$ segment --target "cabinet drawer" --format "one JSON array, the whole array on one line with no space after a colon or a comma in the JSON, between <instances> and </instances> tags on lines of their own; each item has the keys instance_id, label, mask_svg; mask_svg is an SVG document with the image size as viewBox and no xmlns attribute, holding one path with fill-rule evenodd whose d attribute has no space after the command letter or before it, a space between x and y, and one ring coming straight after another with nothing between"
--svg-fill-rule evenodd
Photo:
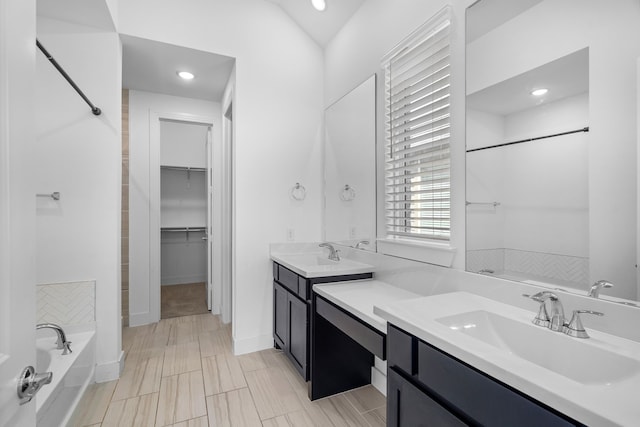
<instances>
[{"instance_id":1,"label":"cabinet drawer","mask_svg":"<svg viewBox=\"0 0 640 427\"><path fill-rule=\"evenodd\" d=\"M320 315L373 354L384 360L386 359L386 338L384 334L375 329L331 303L318 296L316 298L316 313Z\"/></svg>"},{"instance_id":2,"label":"cabinet drawer","mask_svg":"<svg viewBox=\"0 0 640 427\"><path fill-rule=\"evenodd\" d=\"M526 427L551 426L570 426L577 425L543 406L538 402L526 397L494 379L470 367L448 355L419 340L418 345L418 380L442 400L447 402L453 410L464 414L481 425L497 425Z\"/></svg>"},{"instance_id":3,"label":"cabinet drawer","mask_svg":"<svg viewBox=\"0 0 640 427\"><path fill-rule=\"evenodd\" d=\"M390 349L394 351L389 351L388 358L388 367L394 367L402 371L411 376L416 375L418 366L417 359L417 338L388 323L387 334L387 342Z\"/></svg>"},{"instance_id":4,"label":"cabinet drawer","mask_svg":"<svg viewBox=\"0 0 640 427\"><path fill-rule=\"evenodd\" d=\"M292 292L297 295L298 293L298 275L294 272L280 265L276 264L278 269L278 282Z\"/></svg>"}]
</instances>

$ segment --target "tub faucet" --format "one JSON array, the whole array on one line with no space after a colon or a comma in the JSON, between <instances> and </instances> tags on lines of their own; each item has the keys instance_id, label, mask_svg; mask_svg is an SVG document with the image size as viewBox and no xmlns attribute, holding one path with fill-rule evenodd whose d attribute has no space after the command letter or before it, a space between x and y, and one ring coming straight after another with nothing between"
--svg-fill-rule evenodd
<instances>
[{"instance_id":1,"label":"tub faucet","mask_svg":"<svg viewBox=\"0 0 640 427\"><path fill-rule=\"evenodd\" d=\"M336 261L340 261L340 258L338 254L340 252L334 248L332 244L328 243L322 243L318 245L320 246L318 247L324 247L328 248L330 252L328 258L330 260Z\"/></svg>"},{"instance_id":2,"label":"tub faucet","mask_svg":"<svg viewBox=\"0 0 640 427\"><path fill-rule=\"evenodd\" d=\"M44 323L40 324L37 324L36 329L51 329L55 331L57 335L57 349L63 350L62 355L66 355L72 352L70 346L71 342L66 340L66 336L63 330L59 325L51 323Z\"/></svg>"},{"instance_id":3,"label":"tub faucet","mask_svg":"<svg viewBox=\"0 0 640 427\"><path fill-rule=\"evenodd\" d=\"M600 280L591 285L588 294L589 297L598 298L601 290L603 288L610 288L614 286L611 282L604 280Z\"/></svg>"},{"instance_id":4,"label":"tub faucet","mask_svg":"<svg viewBox=\"0 0 640 427\"><path fill-rule=\"evenodd\" d=\"M560 332L564 332L565 322L564 310L561 302L556 294L548 291L544 291L535 294L528 297L540 303L541 305L538 315L534 321L535 324L547 327L553 331ZM550 301L550 309L547 310L546 305L546 301ZM546 315L547 319L543 319Z\"/></svg>"},{"instance_id":5,"label":"tub faucet","mask_svg":"<svg viewBox=\"0 0 640 427\"><path fill-rule=\"evenodd\" d=\"M362 245L368 245L371 243L367 240L361 240L356 244L354 248L356 249L360 249Z\"/></svg>"}]
</instances>

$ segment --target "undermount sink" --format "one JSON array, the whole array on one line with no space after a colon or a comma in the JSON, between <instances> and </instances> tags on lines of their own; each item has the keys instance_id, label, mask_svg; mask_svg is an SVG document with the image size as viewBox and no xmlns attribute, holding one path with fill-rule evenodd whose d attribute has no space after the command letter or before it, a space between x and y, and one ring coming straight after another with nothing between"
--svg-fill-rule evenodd
<instances>
[{"instance_id":1,"label":"undermount sink","mask_svg":"<svg viewBox=\"0 0 640 427\"><path fill-rule=\"evenodd\" d=\"M479 310L434 319L438 322L457 332L471 337L571 379L584 384L609 384L626 379L640 372L640 365L638 361L592 345L585 341L538 326L511 319L489 311Z\"/></svg>"},{"instance_id":2,"label":"undermount sink","mask_svg":"<svg viewBox=\"0 0 640 427\"><path fill-rule=\"evenodd\" d=\"M339 261L329 260L325 254L317 253L271 254L271 258L278 263L303 276L309 278L328 276L336 276L367 273L373 272L373 266L348 259L342 257Z\"/></svg>"}]
</instances>

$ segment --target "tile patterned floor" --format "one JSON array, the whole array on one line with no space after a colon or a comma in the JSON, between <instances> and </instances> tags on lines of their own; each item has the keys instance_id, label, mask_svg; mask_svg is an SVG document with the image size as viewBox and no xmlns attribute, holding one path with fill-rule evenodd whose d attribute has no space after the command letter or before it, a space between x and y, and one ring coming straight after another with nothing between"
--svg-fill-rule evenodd
<instances>
[{"instance_id":1,"label":"tile patterned floor","mask_svg":"<svg viewBox=\"0 0 640 427\"><path fill-rule=\"evenodd\" d=\"M217 316L202 314L161 320L155 324L123 329L123 349L125 353L125 370L119 380L90 386L78 407L70 425L76 427L172 426L176 427L251 426L285 427L290 426L353 426L374 427L386 425L385 397L370 386L312 402L307 398L307 386L281 351L274 349L238 356L231 354L231 326L221 324Z\"/></svg>"}]
</instances>

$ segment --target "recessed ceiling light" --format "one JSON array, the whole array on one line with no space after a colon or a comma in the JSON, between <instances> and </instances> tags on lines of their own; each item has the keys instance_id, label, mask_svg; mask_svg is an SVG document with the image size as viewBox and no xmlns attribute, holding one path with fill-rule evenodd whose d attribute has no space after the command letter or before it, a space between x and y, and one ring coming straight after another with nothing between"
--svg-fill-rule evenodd
<instances>
[{"instance_id":1,"label":"recessed ceiling light","mask_svg":"<svg viewBox=\"0 0 640 427\"><path fill-rule=\"evenodd\" d=\"M536 89L531 92L531 95L536 96L541 96L547 93L548 91L548 89L544 88L539 88L541 89Z\"/></svg>"},{"instance_id":2,"label":"recessed ceiling light","mask_svg":"<svg viewBox=\"0 0 640 427\"><path fill-rule=\"evenodd\" d=\"M194 74L191 73L186 71L180 71L176 73L179 77L185 80L190 80L194 78L195 77Z\"/></svg>"},{"instance_id":3,"label":"recessed ceiling light","mask_svg":"<svg viewBox=\"0 0 640 427\"><path fill-rule=\"evenodd\" d=\"M314 8L319 11L324 11L326 8L326 1L324 0L311 0L311 2Z\"/></svg>"}]
</instances>

